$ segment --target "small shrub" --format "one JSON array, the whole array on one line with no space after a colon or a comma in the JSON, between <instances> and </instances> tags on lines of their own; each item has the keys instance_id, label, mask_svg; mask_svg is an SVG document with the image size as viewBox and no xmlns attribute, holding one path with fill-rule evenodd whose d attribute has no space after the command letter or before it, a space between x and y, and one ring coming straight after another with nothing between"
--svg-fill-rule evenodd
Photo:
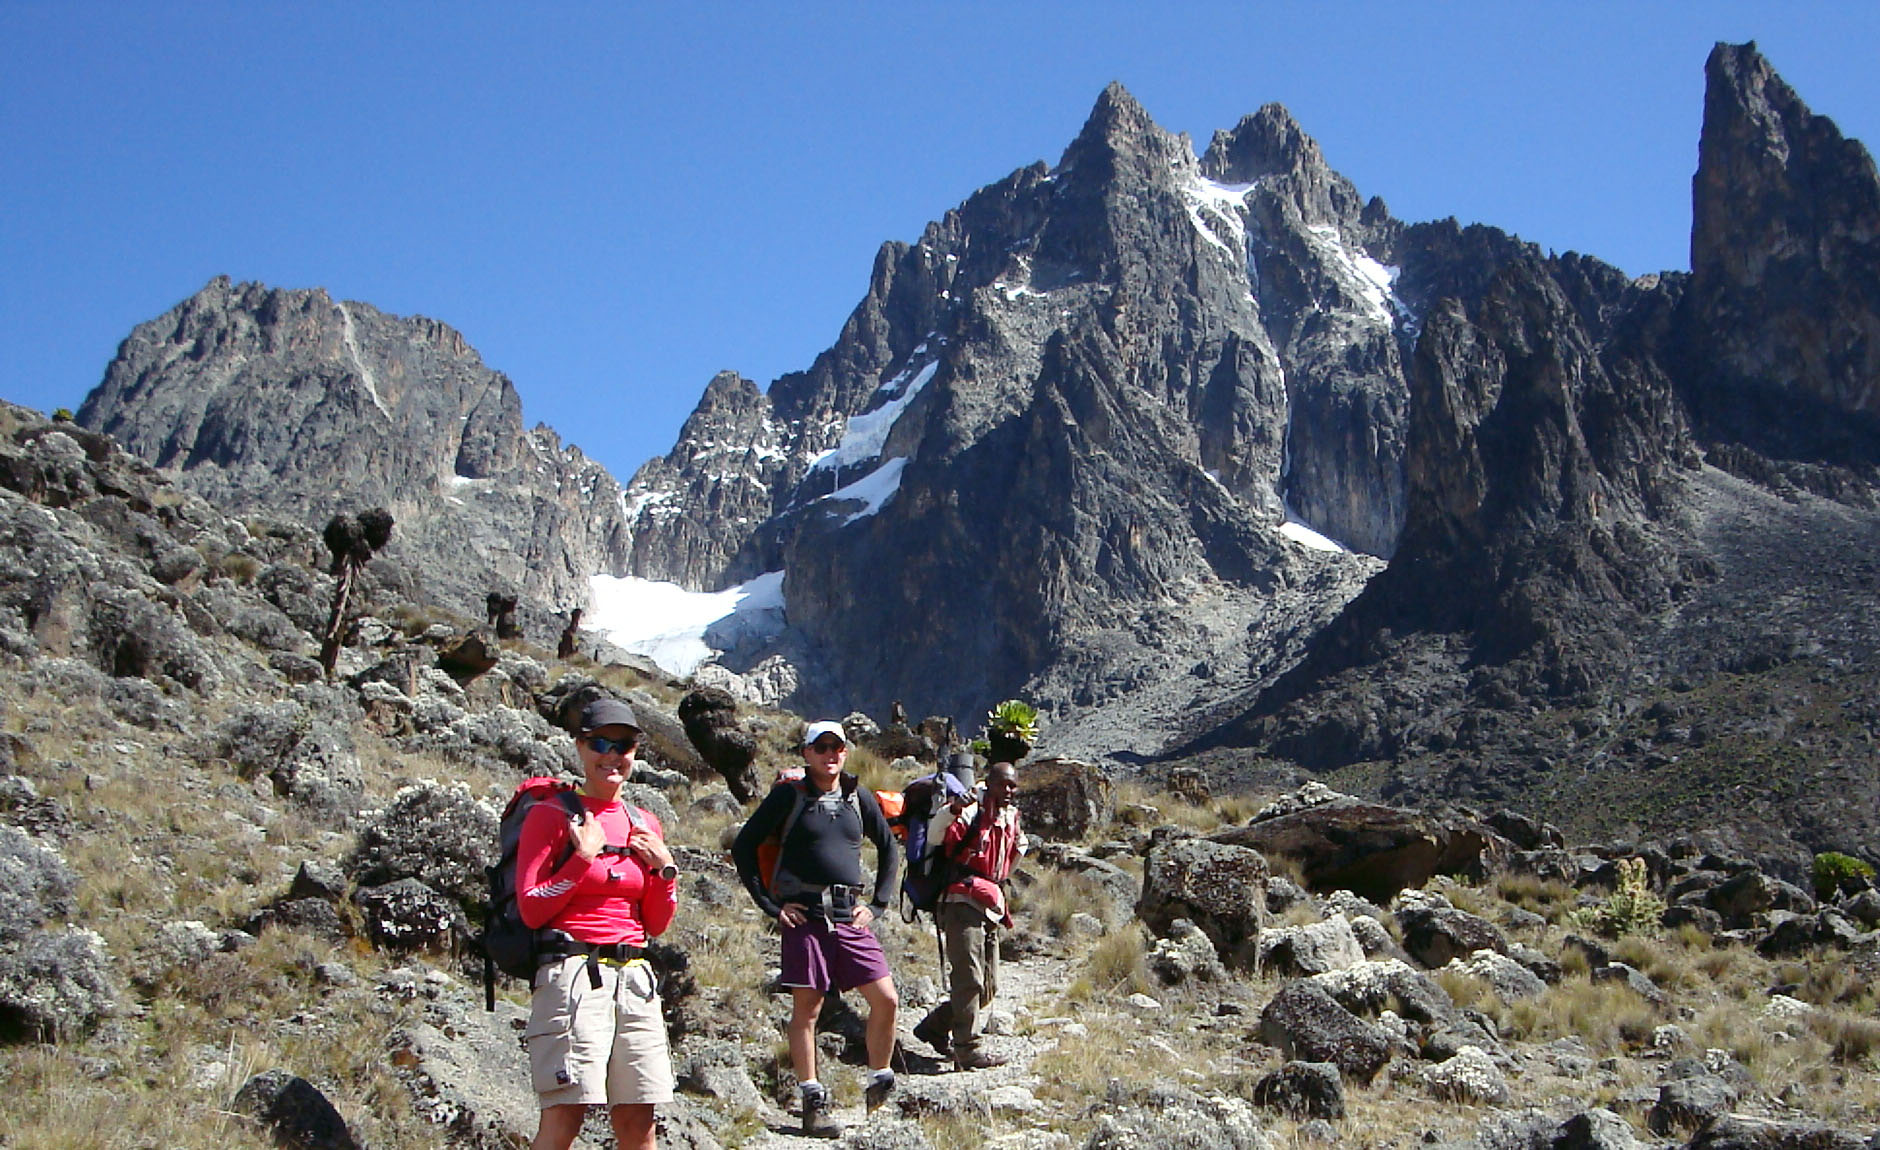
<instances>
[{"instance_id":1,"label":"small shrub","mask_svg":"<svg viewBox=\"0 0 1880 1150\"><path fill-rule=\"evenodd\" d=\"M1569 925L1610 938L1617 938L1628 935L1653 935L1659 930L1666 903L1650 889L1644 859L1634 858L1619 861L1619 877L1616 889L1599 905L1576 910L1566 915Z\"/></svg>"},{"instance_id":2,"label":"small shrub","mask_svg":"<svg viewBox=\"0 0 1880 1150\"><path fill-rule=\"evenodd\" d=\"M264 568L262 562L253 556L242 552L230 552L222 557L219 567L224 575L245 586L251 584Z\"/></svg>"},{"instance_id":3,"label":"small shrub","mask_svg":"<svg viewBox=\"0 0 1880 1150\"><path fill-rule=\"evenodd\" d=\"M1863 860L1838 852L1823 852L1815 856L1813 862L1813 884L1817 898L1823 901L1830 901L1842 893L1852 893L1870 885L1876 874L1875 868Z\"/></svg>"}]
</instances>

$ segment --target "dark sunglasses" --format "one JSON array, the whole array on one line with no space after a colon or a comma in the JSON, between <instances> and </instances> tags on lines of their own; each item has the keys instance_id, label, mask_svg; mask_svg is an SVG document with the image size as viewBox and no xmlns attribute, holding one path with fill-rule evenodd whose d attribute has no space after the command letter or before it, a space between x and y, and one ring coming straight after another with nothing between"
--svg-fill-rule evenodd
<instances>
[{"instance_id":1,"label":"dark sunglasses","mask_svg":"<svg viewBox=\"0 0 1880 1150\"><path fill-rule=\"evenodd\" d=\"M636 749L639 740L632 738L613 739L597 736L590 736L585 740L587 744L596 754L605 755L614 753L627 754Z\"/></svg>"},{"instance_id":2,"label":"dark sunglasses","mask_svg":"<svg viewBox=\"0 0 1880 1150\"><path fill-rule=\"evenodd\" d=\"M810 744L811 749L827 755L847 748L845 743L833 740L818 740L817 742Z\"/></svg>"}]
</instances>

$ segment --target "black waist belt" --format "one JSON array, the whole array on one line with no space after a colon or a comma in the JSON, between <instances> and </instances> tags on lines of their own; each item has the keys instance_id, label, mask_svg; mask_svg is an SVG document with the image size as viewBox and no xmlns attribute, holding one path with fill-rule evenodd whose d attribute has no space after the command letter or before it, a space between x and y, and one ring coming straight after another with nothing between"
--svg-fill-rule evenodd
<instances>
[{"instance_id":1,"label":"black waist belt","mask_svg":"<svg viewBox=\"0 0 1880 1150\"><path fill-rule=\"evenodd\" d=\"M623 943L597 944L576 941L568 950L567 954L585 954L596 959L624 962L639 958L644 955L644 948Z\"/></svg>"}]
</instances>

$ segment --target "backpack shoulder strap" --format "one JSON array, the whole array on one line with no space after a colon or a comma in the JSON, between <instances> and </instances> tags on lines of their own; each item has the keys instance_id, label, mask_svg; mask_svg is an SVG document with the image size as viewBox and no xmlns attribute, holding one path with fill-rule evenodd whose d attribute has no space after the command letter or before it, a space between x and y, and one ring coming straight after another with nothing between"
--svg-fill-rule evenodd
<instances>
[{"instance_id":1,"label":"backpack shoulder strap","mask_svg":"<svg viewBox=\"0 0 1880 1150\"><path fill-rule=\"evenodd\" d=\"M792 793L792 806L778 833L778 842L780 846L785 842L797 824L803 811L808 803L807 786L806 780L793 780L789 783Z\"/></svg>"}]
</instances>

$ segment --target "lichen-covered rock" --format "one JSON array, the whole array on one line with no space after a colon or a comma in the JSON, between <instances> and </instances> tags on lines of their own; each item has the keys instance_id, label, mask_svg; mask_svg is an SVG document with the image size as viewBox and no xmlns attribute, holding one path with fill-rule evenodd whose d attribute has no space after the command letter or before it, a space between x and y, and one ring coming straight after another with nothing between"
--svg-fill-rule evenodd
<instances>
[{"instance_id":1,"label":"lichen-covered rock","mask_svg":"<svg viewBox=\"0 0 1880 1150\"><path fill-rule=\"evenodd\" d=\"M1043 838L1076 841L1111 819L1115 809L1114 788L1109 779L1101 770L1091 764L1070 759L1052 758L1023 764L1018 773L1020 787L1016 800L1028 834Z\"/></svg>"},{"instance_id":2,"label":"lichen-covered rock","mask_svg":"<svg viewBox=\"0 0 1880 1150\"><path fill-rule=\"evenodd\" d=\"M358 890L353 898L361 912L367 936L377 946L394 951L441 950L449 948L454 938L468 938L470 931L462 909L455 903L417 880L409 878Z\"/></svg>"},{"instance_id":3,"label":"lichen-covered rock","mask_svg":"<svg viewBox=\"0 0 1880 1150\"><path fill-rule=\"evenodd\" d=\"M1145 861L1137 915L1158 934L1168 934L1176 918L1188 919L1207 934L1228 966L1244 968L1253 963L1258 935L1266 921L1265 881L1268 873L1265 859L1256 851L1201 839L1174 839L1152 848Z\"/></svg>"},{"instance_id":4,"label":"lichen-covered rock","mask_svg":"<svg viewBox=\"0 0 1880 1150\"><path fill-rule=\"evenodd\" d=\"M481 900L487 892L485 869L493 860L497 845L498 813L476 800L462 784L443 785L424 783L402 788L384 810L368 820L344 865L349 876L360 886L378 886L408 877L465 905Z\"/></svg>"},{"instance_id":5,"label":"lichen-covered rock","mask_svg":"<svg viewBox=\"0 0 1880 1150\"><path fill-rule=\"evenodd\" d=\"M1481 980L1506 1004L1520 999L1537 997L1546 992L1546 984L1542 979L1513 959L1490 950L1479 950L1466 959L1451 960L1447 969Z\"/></svg>"},{"instance_id":6,"label":"lichen-covered rock","mask_svg":"<svg viewBox=\"0 0 1880 1150\"><path fill-rule=\"evenodd\" d=\"M112 975L112 963L104 941L96 932L80 928L30 932L15 946L0 952L0 1034L54 1040L81 1035L116 1011L117 992Z\"/></svg>"},{"instance_id":7,"label":"lichen-covered rock","mask_svg":"<svg viewBox=\"0 0 1880 1150\"><path fill-rule=\"evenodd\" d=\"M56 850L38 842L17 827L0 824L0 945L13 944L25 938L48 920L63 918L72 911L76 877Z\"/></svg>"},{"instance_id":8,"label":"lichen-covered rock","mask_svg":"<svg viewBox=\"0 0 1880 1150\"><path fill-rule=\"evenodd\" d=\"M1423 1070L1423 1080L1434 1097L1465 1104L1497 1104L1508 1101L1510 1090L1506 1077L1490 1055L1479 1047L1465 1046L1448 1059Z\"/></svg>"},{"instance_id":9,"label":"lichen-covered rock","mask_svg":"<svg viewBox=\"0 0 1880 1150\"><path fill-rule=\"evenodd\" d=\"M1295 927L1271 928L1260 933L1257 947L1259 969L1285 976L1302 976L1349 968L1366 960L1365 953L1352 929L1350 922L1340 915L1323 921Z\"/></svg>"},{"instance_id":10,"label":"lichen-covered rock","mask_svg":"<svg viewBox=\"0 0 1880 1150\"><path fill-rule=\"evenodd\" d=\"M1174 985L1192 980L1211 981L1221 977L1225 974L1213 943L1205 933L1186 919L1177 919L1171 925L1167 935L1156 940L1147 959L1151 971L1165 984Z\"/></svg>"},{"instance_id":11,"label":"lichen-covered rock","mask_svg":"<svg viewBox=\"0 0 1880 1150\"><path fill-rule=\"evenodd\" d=\"M1180 1088L1161 1087L1113 1109L1101 1110L1098 1127L1083 1144L1082 1150L1132 1150L1149 1145L1214 1150L1268 1150L1273 1145L1247 1101L1223 1096L1204 1096Z\"/></svg>"},{"instance_id":12,"label":"lichen-covered rock","mask_svg":"<svg viewBox=\"0 0 1880 1150\"><path fill-rule=\"evenodd\" d=\"M1262 1011L1260 1029L1262 1040L1280 1049L1289 1060L1335 1063L1344 1079L1367 1085L1390 1060L1393 1045L1388 1034L1347 1010L1324 989L1307 979L1286 983Z\"/></svg>"}]
</instances>

